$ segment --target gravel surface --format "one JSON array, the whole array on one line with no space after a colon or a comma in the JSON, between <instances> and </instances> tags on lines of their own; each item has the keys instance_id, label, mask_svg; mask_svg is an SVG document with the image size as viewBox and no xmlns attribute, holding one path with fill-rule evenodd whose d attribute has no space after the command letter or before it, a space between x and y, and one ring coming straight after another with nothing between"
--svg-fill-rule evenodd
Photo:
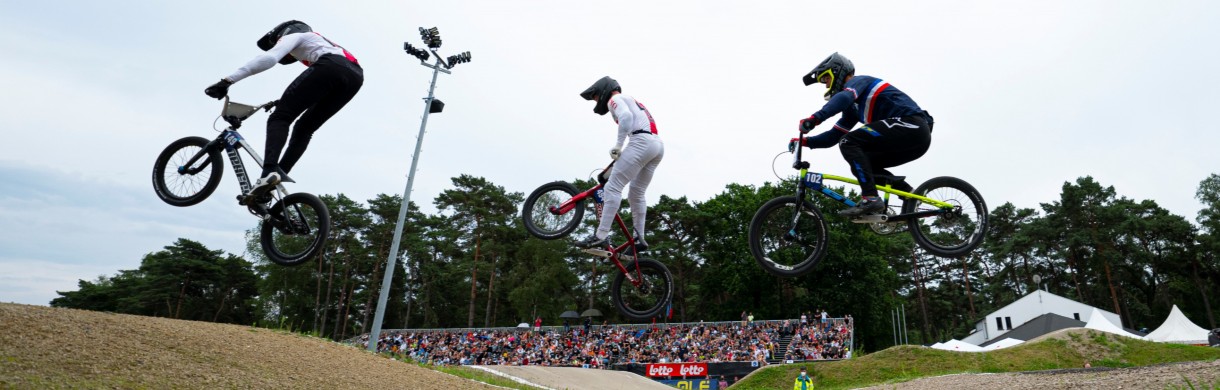
<instances>
[{"instance_id":1,"label":"gravel surface","mask_svg":"<svg viewBox=\"0 0 1220 390\"><path fill-rule=\"evenodd\" d=\"M374 355L362 350L324 340L284 332L252 327L4 303L0 303L0 388L274 388L331 389L342 388L475 389L496 387Z\"/></svg>"},{"instance_id":2,"label":"gravel surface","mask_svg":"<svg viewBox=\"0 0 1220 390\"><path fill-rule=\"evenodd\" d=\"M897 389L912 390L935 389L1156 389L1189 388L1186 379L1197 389L1209 389L1220 382L1220 361L1176 363L1160 365L1120 369L1100 368L1039 371L1019 373L989 374L964 374L925 378L902 383L870 387L866 389Z\"/></svg>"},{"instance_id":3,"label":"gravel surface","mask_svg":"<svg viewBox=\"0 0 1220 390\"><path fill-rule=\"evenodd\" d=\"M553 389L611 390L638 389L672 390L674 388L656 381L625 371L590 369L575 367L508 366L481 366L518 378L523 379L533 384Z\"/></svg>"}]
</instances>

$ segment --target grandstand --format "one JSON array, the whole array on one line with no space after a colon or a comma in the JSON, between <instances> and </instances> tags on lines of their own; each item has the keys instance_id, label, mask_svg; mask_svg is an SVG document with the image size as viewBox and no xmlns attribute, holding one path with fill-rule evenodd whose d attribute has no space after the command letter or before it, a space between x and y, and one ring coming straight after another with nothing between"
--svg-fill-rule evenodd
<instances>
[{"instance_id":1,"label":"grandstand","mask_svg":"<svg viewBox=\"0 0 1220 390\"><path fill-rule=\"evenodd\" d=\"M530 327L420 329L383 330L377 351L432 365L528 366L575 367L637 371L643 376L643 365L678 363L706 363L711 376L743 376L760 366L814 360L834 360L850 358L854 337L853 323L842 318L831 318L824 322L815 320L803 325L795 319L753 321L744 324L740 321L568 326L545 326L536 331ZM369 339L367 334L346 342L364 347Z\"/></svg>"}]
</instances>

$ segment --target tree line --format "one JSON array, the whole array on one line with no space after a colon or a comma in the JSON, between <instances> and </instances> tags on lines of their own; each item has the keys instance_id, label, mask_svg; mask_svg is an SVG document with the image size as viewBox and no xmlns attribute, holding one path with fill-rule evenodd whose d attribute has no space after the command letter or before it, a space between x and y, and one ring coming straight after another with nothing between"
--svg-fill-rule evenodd
<instances>
[{"instance_id":1,"label":"tree line","mask_svg":"<svg viewBox=\"0 0 1220 390\"><path fill-rule=\"evenodd\" d=\"M772 197L789 194L796 182L767 183L760 186L729 184L722 192L703 202L665 196L649 208L648 224L649 256L666 264L675 277L673 316L656 320L676 322L736 320L744 310L764 319L797 318L802 313L822 308L833 316L853 315L858 347L876 351L893 344L891 310L906 306L912 342L928 343L966 336L985 315L1038 288L1120 314L1125 328L1156 328L1175 304L1200 325L1214 328L1220 270L1220 176L1214 174L1200 182L1196 195L1204 206L1193 224L1150 201L1125 198L1087 176L1064 184L1059 198L1032 210L1004 203L990 211L991 227L983 246L963 258L939 258L922 252L906 233L883 236L841 217L827 218L830 246L827 257L811 274L798 278L774 278L757 266L747 248L748 224L757 208ZM402 197L382 194L361 203L341 194L322 196L330 211L333 225L327 248L317 260L297 267L281 267L263 259L255 227L246 232L247 250L243 256L223 253L186 238L144 256L139 268L79 283L79 290L58 293L51 306L293 329L339 340L369 332ZM623 322L608 299L613 266L578 251L566 240L544 241L528 235L519 218L523 194L509 191L483 178L463 174L433 200L437 213L423 214L414 202L409 207L383 328L441 328L513 326L542 316L545 324L558 324L560 312L598 308L610 323ZM819 197L813 201L831 215L842 207ZM589 234L594 229L592 212L574 235ZM579 189L594 185L590 180L573 180Z\"/></svg>"}]
</instances>

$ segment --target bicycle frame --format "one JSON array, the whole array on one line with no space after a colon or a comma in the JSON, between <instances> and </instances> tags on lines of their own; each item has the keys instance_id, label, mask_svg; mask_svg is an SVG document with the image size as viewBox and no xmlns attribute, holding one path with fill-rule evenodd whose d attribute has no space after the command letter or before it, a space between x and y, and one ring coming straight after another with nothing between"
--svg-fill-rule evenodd
<instances>
[{"instance_id":1,"label":"bicycle frame","mask_svg":"<svg viewBox=\"0 0 1220 390\"><path fill-rule=\"evenodd\" d=\"M206 164L193 169L186 169L213 150L224 148L239 182L241 190L241 204L247 204L244 198L253 188L243 160L237 151L243 150L252 157L256 165L263 167L264 163L263 159L249 144L237 130L243 121L261 109L270 109L279 101L274 101L258 106L250 106L232 102L225 96L225 106L221 116L231 125L220 131L219 135L198 152L182 166L178 168L179 173L186 174L195 174L206 168ZM277 184L275 189L286 195L286 190L281 184Z\"/></svg>"},{"instance_id":2,"label":"bicycle frame","mask_svg":"<svg viewBox=\"0 0 1220 390\"><path fill-rule=\"evenodd\" d=\"M616 214L614 218L617 225L627 239L622 245L616 247L612 245L607 249L582 249L583 252L596 256L609 258L613 263L627 278L635 287L639 287L643 281L642 274L638 266L634 273L628 271L620 260L633 261L636 257L625 253L630 248L634 248L635 240L630 231L623 221L620 215ZM601 183L574 196L557 206L553 206L549 210L552 214L561 215L571 211L586 199L592 197L597 205L603 205L604 201L596 193L604 188L605 183ZM599 223L601 218L600 213L601 207L597 207ZM606 170L610 169L609 165Z\"/></svg>"},{"instance_id":3,"label":"bicycle frame","mask_svg":"<svg viewBox=\"0 0 1220 390\"><path fill-rule=\"evenodd\" d=\"M817 192L849 207L855 207L857 203L831 189L824 186L823 182L827 180L859 185L859 181L854 178L809 171L810 163L802 160L802 152L803 146L798 145L794 153L793 168L799 171L799 180L797 184L796 195L799 201L796 206L798 218L805 196L806 188ZM890 184L875 186L878 191L887 194L883 197L887 205L891 194L904 199L914 199L935 206L937 209L896 215L885 216L883 222L897 222L939 215L954 211L955 205L949 203L904 191L893 189Z\"/></svg>"}]
</instances>

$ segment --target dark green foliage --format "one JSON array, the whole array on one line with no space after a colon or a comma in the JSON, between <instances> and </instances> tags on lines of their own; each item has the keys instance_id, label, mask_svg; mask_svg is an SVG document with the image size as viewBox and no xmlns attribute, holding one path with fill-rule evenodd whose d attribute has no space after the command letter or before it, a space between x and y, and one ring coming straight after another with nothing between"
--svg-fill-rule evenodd
<instances>
[{"instance_id":1,"label":"dark green foliage","mask_svg":"<svg viewBox=\"0 0 1220 390\"><path fill-rule=\"evenodd\" d=\"M52 307L64 307L193 320L233 323L248 323L258 318L258 312L253 299L257 295L256 278L249 262L233 255L223 255L222 251L209 250L200 243L185 239L180 239L163 250L146 255L138 269L121 271L114 277L100 277L94 282L79 281L79 291L59 292L61 296L50 301Z\"/></svg>"}]
</instances>

